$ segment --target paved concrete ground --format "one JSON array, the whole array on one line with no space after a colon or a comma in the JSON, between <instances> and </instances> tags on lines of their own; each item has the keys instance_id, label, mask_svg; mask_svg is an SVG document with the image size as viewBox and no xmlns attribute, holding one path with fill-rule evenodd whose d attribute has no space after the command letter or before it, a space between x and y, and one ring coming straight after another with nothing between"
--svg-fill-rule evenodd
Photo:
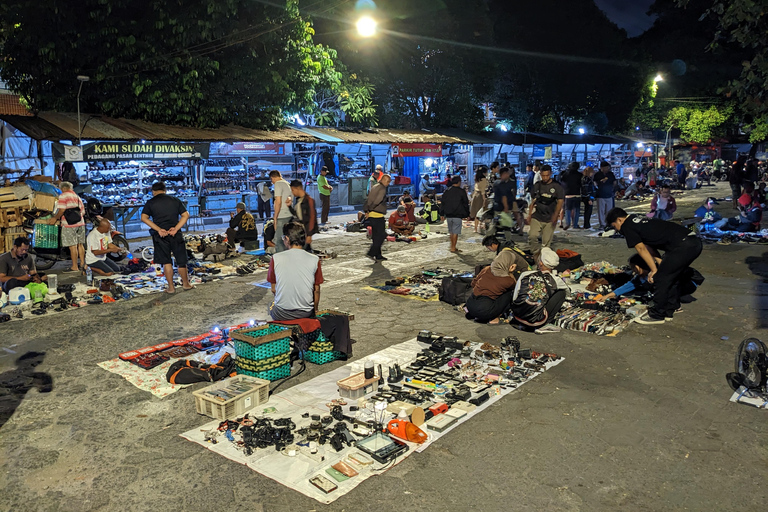
<instances>
[{"instance_id":1,"label":"paved concrete ground","mask_svg":"<svg viewBox=\"0 0 768 512\"><path fill-rule=\"evenodd\" d=\"M123 302L0 326L0 372L11 372L15 357L31 350L46 350L45 362L36 369L53 377L53 391L44 395L32 389L0 432L0 510L68 511L157 510L335 510L756 510L765 506L768 412L730 403L724 374L732 369L735 348L745 336L767 337L768 251L759 245L706 246L696 266L707 278L695 302L664 327L635 325L614 339L570 332L543 336L520 333L508 326L489 326L468 322L448 305L403 299L360 289L415 270L422 265L467 269L490 259L474 234L463 234L459 245L467 252L459 256L449 254L447 237L414 244L387 244L388 263L374 265L362 255L368 246L363 237L344 236L316 243L319 248L334 247L341 256L324 266L328 282L323 288L321 304L355 312L357 319L352 325L356 359L412 337L420 328L492 343L516 333L527 346L564 355L567 360L426 450L362 485L327 507L178 437L179 433L203 424L207 419L195 413L191 390L183 390L165 399L155 398L95 365L128 349L198 333L215 324L264 317L269 297L267 290L250 285L254 277L237 278L171 296L146 296ZM584 261L607 259L621 265L630 254L623 240L589 238L571 231L556 234L555 245L583 253ZM680 212L690 214L704 195L725 195L726 186L681 197ZM309 367L305 373L285 386L309 379L342 363ZM731 213L730 206L723 204L720 211Z\"/></svg>"}]
</instances>

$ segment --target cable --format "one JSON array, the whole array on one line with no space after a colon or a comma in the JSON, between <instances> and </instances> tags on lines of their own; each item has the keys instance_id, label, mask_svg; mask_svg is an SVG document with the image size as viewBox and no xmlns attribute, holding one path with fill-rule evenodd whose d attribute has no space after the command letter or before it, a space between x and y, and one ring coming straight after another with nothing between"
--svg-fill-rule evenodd
<instances>
[{"instance_id":1,"label":"cable","mask_svg":"<svg viewBox=\"0 0 768 512\"><path fill-rule=\"evenodd\" d=\"M269 396L271 396L278 387L289 380L301 374L306 368L306 363L302 358L301 361L301 367L299 371L297 373L284 378L273 388L269 391Z\"/></svg>"}]
</instances>

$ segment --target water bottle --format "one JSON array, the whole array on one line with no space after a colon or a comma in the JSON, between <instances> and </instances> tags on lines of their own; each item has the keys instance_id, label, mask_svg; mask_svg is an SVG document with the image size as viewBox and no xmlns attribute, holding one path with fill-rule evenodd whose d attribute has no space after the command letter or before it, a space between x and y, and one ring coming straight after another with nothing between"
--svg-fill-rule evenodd
<instances>
[{"instance_id":1,"label":"water bottle","mask_svg":"<svg viewBox=\"0 0 768 512\"><path fill-rule=\"evenodd\" d=\"M88 265L86 268L86 282L89 286L93 284L93 274L91 269Z\"/></svg>"}]
</instances>

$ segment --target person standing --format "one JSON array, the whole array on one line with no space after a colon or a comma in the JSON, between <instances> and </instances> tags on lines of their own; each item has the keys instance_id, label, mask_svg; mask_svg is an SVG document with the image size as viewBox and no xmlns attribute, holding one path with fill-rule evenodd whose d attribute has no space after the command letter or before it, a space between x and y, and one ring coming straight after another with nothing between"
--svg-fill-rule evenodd
<instances>
[{"instance_id":1,"label":"person standing","mask_svg":"<svg viewBox=\"0 0 768 512\"><path fill-rule=\"evenodd\" d=\"M457 247L458 238L461 231L463 219L468 217L470 213L469 203L466 192L461 186L461 179L458 175L451 178L451 185L444 193L442 197L442 214L443 218L447 218L447 225L449 233L450 243L450 252L457 253L461 252Z\"/></svg>"},{"instance_id":2,"label":"person standing","mask_svg":"<svg viewBox=\"0 0 768 512\"><path fill-rule=\"evenodd\" d=\"M478 212L484 207L485 202L486 190L488 186L488 181L485 176L485 168L479 169L475 175L475 182L471 199L470 218L474 220L474 232L478 233L479 219L477 216Z\"/></svg>"},{"instance_id":3,"label":"person standing","mask_svg":"<svg viewBox=\"0 0 768 512\"><path fill-rule=\"evenodd\" d=\"M272 199L272 194L270 190L268 182L260 182L257 187L258 212L260 220L268 220L271 216L271 206L270 202Z\"/></svg>"},{"instance_id":4,"label":"person standing","mask_svg":"<svg viewBox=\"0 0 768 512\"><path fill-rule=\"evenodd\" d=\"M226 231L228 244L231 249L235 249L236 243L246 241L255 242L258 249L258 232L256 226L255 220L251 214L247 212L245 203L239 202L236 206L236 213L230 213L231 217L229 227Z\"/></svg>"},{"instance_id":5,"label":"person standing","mask_svg":"<svg viewBox=\"0 0 768 512\"><path fill-rule=\"evenodd\" d=\"M516 201L516 183L510 179L511 170L506 167L502 167L499 171L499 175L500 179L495 182L493 186L494 202L494 211L500 218L500 225L506 227L512 227L512 213L519 215L518 205ZM520 229L523 225L517 218Z\"/></svg>"},{"instance_id":6,"label":"person standing","mask_svg":"<svg viewBox=\"0 0 768 512\"><path fill-rule=\"evenodd\" d=\"M296 199L291 205L289 202L289 207L293 216L301 222L305 230L305 250L312 252L311 244L313 235L319 232L317 221L316 205L314 199L308 194L305 191L301 181L297 180L293 180L290 184L292 194Z\"/></svg>"},{"instance_id":7,"label":"person standing","mask_svg":"<svg viewBox=\"0 0 768 512\"><path fill-rule=\"evenodd\" d=\"M162 182L156 182L151 187L153 196L145 205L141 214L141 221L149 227L154 247L154 264L163 265L167 286L166 293L172 294L176 292L173 278L174 273L172 261L172 256L175 257L183 288L188 291L194 288L189 282L187 266L188 259L186 245L181 230L190 217L182 201L175 197L166 194L166 185Z\"/></svg>"},{"instance_id":8,"label":"person standing","mask_svg":"<svg viewBox=\"0 0 768 512\"><path fill-rule=\"evenodd\" d=\"M376 262L384 261L388 260L382 255L381 248L386 238L385 221L385 217L387 210L387 189L391 180L391 176L385 173L378 182L372 187L364 205L365 217L371 230L372 243L367 255Z\"/></svg>"},{"instance_id":9,"label":"person standing","mask_svg":"<svg viewBox=\"0 0 768 512\"><path fill-rule=\"evenodd\" d=\"M595 197L595 188L593 178L595 172L593 166L587 166L584 171L581 186L581 201L584 207L584 229L591 229L591 217L593 209L593 204Z\"/></svg>"},{"instance_id":10,"label":"person standing","mask_svg":"<svg viewBox=\"0 0 768 512\"><path fill-rule=\"evenodd\" d=\"M651 188L655 188L657 183L658 176L658 172L656 171L655 166L651 166L648 171L647 175L648 185Z\"/></svg>"},{"instance_id":11,"label":"person standing","mask_svg":"<svg viewBox=\"0 0 768 512\"><path fill-rule=\"evenodd\" d=\"M614 188L614 184L616 180L615 176L611 168L611 164L605 161L601 161L599 170L594 177L594 183L596 187L596 196L598 219L600 229L604 230L607 226L606 218L607 212L613 208L615 195Z\"/></svg>"},{"instance_id":12,"label":"person standing","mask_svg":"<svg viewBox=\"0 0 768 512\"><path fill-rule=\"evenodd\" d=\"M330 209L330 195L333 187L329 185L326 177L328 173L328 168L324 166L320 169L320 174L317 179L318 190L321 201L321 225L325 225L327 222Z\"/></svg>"},{"instance_id":13,"label":"person standing","mask_svg":"<svg viewBox=\"0 0 768 512\"><path fill-rule=\"evenodd\" d=\"M581 185L583 176L579 169L579 164L576 162L571 162L568 166L560 181L564 190L565 198L565 215L563 229L567 230L572 224L575 230L579 228L579 217L581 201Z\"/></svg>"},{"instance_id":14,"label":"person standing","mask_svg":"<svg viewBox=\"0 0 768 512\"><path fill-rule=\"evenodd\" d=\"M744 181L744 176L743 171L745 164L747 158L743 155L738 157L736 162L732 167L729 176L729 182L732 192L732 201L733 209L738 209L738 200L741 196L742 192L742 185Z\"/></svg>"},{"instance_id":15,"label":"person standing","mask_svg":"<svg viewBox=\"0 0 768 512\"><path fill-rule=\"evenodd\" d=\"M274 214L273 216L275 233L282 233L284 225L291 221L292 215L290 211L289 206L291 195L291 191L289 183L283 179L279 170L272 170L269 175L274 187ZM278 253L287 249L279 240L275 247L275 252Z\"/></svg>"},{"instance_id":16,"label":"person standing","mask_svg":"<svg viewBox=\"0 0 768 512\"><path fill-rule=\"evenodd\" d=\"M383 169L382 165L376 165L375 169L369 178L368 182L367 193L370 194L370 192L377 182L378 183L383 175Z\"/></svg>"},{"instance_id":17,"label":"person standing","mask_svg":"<svg viewBox=\"0 0 768 512\"><path fill-rule=\"evenodd\" d=\"M536 175L534 171L534 167L532 163L528 163L526 166L526 171L525 194L531 194L534 183L534 179Z\"/></svg>"},{"instance_id":18,"label":"person standing","mask_svg":"<svg viewBox=\"0 0 768 512\"><path fill-rule=\"evenodd\" d=\"M555 227L564 203L564 192L562 186L553 180L551 166L547 165L542 166L540 173L541 181L535 184L533 189L532 200L527 219L530 226L529 237L530 251L536 255L543 247L549 248L552 241ZM539 244L539 234L543 240Z\"/></svg>"},{"instance_id":19,"label":"person standing","mask_svg":"<svg viewBox=\"0 0 768 512\"><path fill-rule=\"evenodd\" d=\"M634 319L639 324L663 324L666 319L672 319L675 312L680 310L680 278L702 251L702 243L695 233L683 226L672 222L648 218L642 215L629 214L621 208L615 208L608 212L606 219L610 225L625 237L628 248L634 248L649 268L648 281L655 285L653 299L647 311ZM659 251L664 251L663 256L659 257Z\"/></svg>"},{"instance_id":20,"label":"person standing","mask_svg":"<svg viewBox=\"0 0 768 512\"><path fill-rule=\"evenodd\" d=\"M85 208L83 202L73 190L73 186L70 182L62 181L59 186L63 193L58 198L56 214L48 222L52 225L61 218L61 245L69 248L72 266L64 272L78 272L86 266L84 245L86 237L85 230ZM78 257L80 262L78 267Z\"/></svg>"}]
</instances>

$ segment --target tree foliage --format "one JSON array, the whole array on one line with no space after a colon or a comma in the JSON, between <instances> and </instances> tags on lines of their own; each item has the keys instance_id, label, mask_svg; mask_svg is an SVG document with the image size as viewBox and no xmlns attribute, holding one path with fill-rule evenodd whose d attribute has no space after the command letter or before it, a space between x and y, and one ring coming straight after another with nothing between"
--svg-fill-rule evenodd
<instances>
[{"instance_id":1,"label":"tree foliage","mask_svg":"<svg viewBox=\"0 0 768 512\"><path fill-rule=\"evenodd\" d=\"M678 106L671 109L665 117L664 122L668 128L676 128L680 130L680 137L685 142L706 143L719 136L725 135L726 126L734 112L732 107L704 106Z\"/></svg>"},{"instance_id":2,"label":"tree foliage","mask_svg":"<svg viewBox=\"0 0 768 512\"><path fill-rule=\"evenodd\" d=\"M327 89L341 94L344 78L337 68L335 51L314 43L312 25L300 14L297 0L285 0L284 7L246 0L221 0L206 2L183 0L171 3L160 0L84 0L73 2L9 0L0 5L0 48L5 58L0 76L36 110L74 111L78 84L76 75L90 76L90 81L82 87L81 111L173 124L212 127L230 123L259 128L275 128L284 121L286 114L317 109L313 102L317 89ZM354 105L348 106L349 112L359 115Z\"/></svg>"},{"instance_id":3,"label":"tree foliage","mask_svg":"<svg viewBox=\"0 0 768 512\"><path fill-rule=\"evenodd\" d=\"M741 72L739 76L729 81L720 91L739 99L744 110L751 115L748 123L753 130L750 137L753 142L765 140L768 130L768 9L764 1L756 0L710 0L710 5L701 18L714 21L717 25L709 47L714 51L728 45L736 45L747 53L741 61ZM692 0L677 0L677 4L684 7L690 4Z\"/></svg>"}]
</instances>

